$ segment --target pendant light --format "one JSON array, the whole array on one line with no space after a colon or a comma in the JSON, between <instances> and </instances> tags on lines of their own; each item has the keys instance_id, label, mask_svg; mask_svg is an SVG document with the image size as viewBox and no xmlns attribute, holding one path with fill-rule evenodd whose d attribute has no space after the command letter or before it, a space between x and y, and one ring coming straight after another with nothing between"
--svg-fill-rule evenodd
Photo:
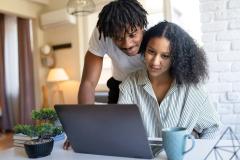
<instances>
[{"instance_id":1,"label":"pendant light","mask_svg":"<svg viewBox=\"0 0 240 160\"><path fill-rule=\"evenodd\" d=\"M96 7L95 2L94 4L93 0L69 0L67 4L67 12L72 15L78 15L82 16L87 15L94 12Z\"/></svg>"}]
</instances>

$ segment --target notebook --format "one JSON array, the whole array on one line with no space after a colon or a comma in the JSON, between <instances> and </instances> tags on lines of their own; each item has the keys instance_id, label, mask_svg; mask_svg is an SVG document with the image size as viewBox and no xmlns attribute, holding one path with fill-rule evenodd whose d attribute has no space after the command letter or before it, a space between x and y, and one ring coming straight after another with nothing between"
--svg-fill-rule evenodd
<instances>
[{"instance_id":1,"label":"notebook","mask_svg":"<svg viewBox=\"0 0 240 160\"><path fill-rule=\"evenodd\" d=\"M159 141L148 141L147 135L145 129L143 125L142 119L137 105L131 104L108 104L104 105L55 105L55 109L65 132L70 142L72 147L75 152L82 153L104 155L117 156L124 157L143 158L148 159L155 158L162 149L162 143Z\"/></svg>"}]
</instances>

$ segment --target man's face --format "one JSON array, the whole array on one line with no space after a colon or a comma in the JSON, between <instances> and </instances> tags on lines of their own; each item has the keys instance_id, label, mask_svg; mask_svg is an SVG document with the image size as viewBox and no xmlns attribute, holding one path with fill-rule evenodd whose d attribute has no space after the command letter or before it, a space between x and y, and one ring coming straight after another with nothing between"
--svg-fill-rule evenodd
<instances>
[{"instance_id":1,"label":"man's face","mask_svg":"<svg viewBox=\"0 0 240 160\"><path fill-rule=\"evenodd\" d=\"M124 32L118 37L113 38L113 41L119 49L123 51L126 55L130 56L134 56L138 53L141 43L143 36L143 29L139 27L134 28L136 29L131 29L129 26L129 29L125 32Z\"/></svg>"}]
</instances>

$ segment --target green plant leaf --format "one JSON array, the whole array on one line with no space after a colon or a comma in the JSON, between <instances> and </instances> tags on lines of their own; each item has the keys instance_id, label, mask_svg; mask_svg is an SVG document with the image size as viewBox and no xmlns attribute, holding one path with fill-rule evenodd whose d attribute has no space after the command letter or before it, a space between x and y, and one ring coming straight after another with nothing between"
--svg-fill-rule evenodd
<instances>
[{"instance_id":1,"label":"green plant leaf","mask_svg":"<svg viewBox=\"0 0 240 160\"><path fill-rule=\"evenodd\" d=\"M32 137L37 136L35 131L35 127L31 125L19 125L19 124L15 126L14 129L15 133L18 134L16 133L21 133L28 136Z\"/></svg>"},{"instance_id":2,"label":"green plant leaf","mask_svg":"<svg viewBox=\"0 0 240 160\"><path fill-rule=\"evenodd\" d=\"M42 108L44 109L37 110L33 110L32 113L32 119L35 120L40 120L45 122L34 126L32 125L21 125L19 124L14 127L14 130L16 134L19 133L21 133L25 135L33 137L37 136L41 139L44 138L53 137L62 133L63 132L63 128L60 126L56 126L54 122L59 119L58 118L57 115L54 109L46 108Z\"/></svg>"},{"instance_id":3,"label":"green plant leaf","mask_svg":"<svg viewBox=\"0 0 240 160\"><path fill-rule=\"evenodd\" d=\"M48 120L52 122L56 121L58 118L56 113L54 109L48 108L42 108L44 109L37 110L33 110L32 113L32 119L35 120Z\"/></svg>"}]
</instances>

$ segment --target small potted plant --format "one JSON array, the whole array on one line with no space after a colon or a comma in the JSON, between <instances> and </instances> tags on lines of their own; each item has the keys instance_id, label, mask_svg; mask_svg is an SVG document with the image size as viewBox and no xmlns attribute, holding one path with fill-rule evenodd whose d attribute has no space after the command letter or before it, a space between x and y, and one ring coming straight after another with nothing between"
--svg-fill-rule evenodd
<instances>
[{"instance_id":1,"label":"small potted plant","mask_svg":"<svg viewBox=\"0 0 240 160\"><path fill-rule=\"evenodd\" d=\"M36 137L35 138L31 138L28 140L24 142L24 147L27 154L29 158L37 158L46 156L50 154L53 148L54 141L53 138L54 137L58 135L62 134L63 130L61 126L56 126L57 117L56 113L53 109L45 108L45 109L38 110L40 111L34 110L32 113L32 119L37 121L36 125L16 125L14 129L16 134L22 134L26 136L32 137Z\"/></svg>"}]
</instances>

